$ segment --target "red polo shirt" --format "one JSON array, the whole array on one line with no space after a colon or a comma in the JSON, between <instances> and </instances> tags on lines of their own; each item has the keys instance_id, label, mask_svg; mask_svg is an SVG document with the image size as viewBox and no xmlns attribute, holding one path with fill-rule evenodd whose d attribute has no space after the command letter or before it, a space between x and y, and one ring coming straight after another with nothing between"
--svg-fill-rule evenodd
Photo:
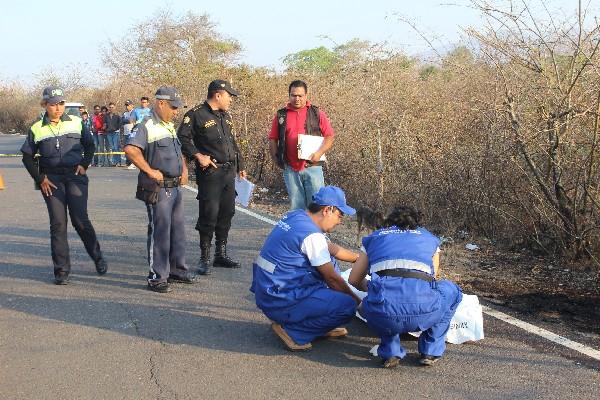
<instances>
[{"instance_id":1,"label":"red polo shirt","mask_svg":"<svg viewBox=\"0 0 600 400\"><path fill-rule=\"evenodd\" d=\"M304 134L306 117L310 102L307 101L306 107L297 110L289 105L289 102L286 106L287 111L286 130L286 156L291 168L295 171L300 171L305 168L306 161L298 159L298 134ZM325 113L319 109L319 127L324 137L333 136L334 133L330 123ZM274 116L271 131L268 138L274 140L279 140L279 132L277 115Z\"/></svg>"}]
</instances>

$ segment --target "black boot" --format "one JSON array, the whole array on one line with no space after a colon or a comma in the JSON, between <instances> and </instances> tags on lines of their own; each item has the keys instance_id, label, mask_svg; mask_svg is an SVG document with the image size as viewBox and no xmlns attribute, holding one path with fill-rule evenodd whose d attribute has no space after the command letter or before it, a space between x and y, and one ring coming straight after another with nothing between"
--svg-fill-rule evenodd
<instances>
[{"instance_id":1,"label":"black boot","mask_svg":"<svg viewBox=\"0 0 600 400\"><path fill-rule=\"evenodd\" d=\"M226 253L226 241L218 240L216 243L215 258L214 256L213 267L232 268L240 268L241 264L237 262L228 257Z\"/></svg>"},{"instance_id":2,"label":"black boot","mask_svg":"<svg viewBox=\"0 0 600 400\"><path fill-rule=\"evenodd\" d=\"M197 268L197 273L200 275L208 275L211 273L210 266L210 253L212 237L208 237L201 235L200 238L200 242L201 254L199 262Z\"/></svg>"}]
</instances>

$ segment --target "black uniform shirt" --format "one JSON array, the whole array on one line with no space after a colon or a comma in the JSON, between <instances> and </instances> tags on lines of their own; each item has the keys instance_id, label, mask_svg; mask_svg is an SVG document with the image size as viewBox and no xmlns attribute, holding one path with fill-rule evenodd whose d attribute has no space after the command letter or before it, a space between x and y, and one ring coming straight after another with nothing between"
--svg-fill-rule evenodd
<instances>
[{"instance_id":1,"label":"black uniform shirt","mask_svg":"<svg viewBox=\"0 0 600 400\"><path fill-rule=\"evenodd\" d=\"M208 103L204 103L193 108L185 114L183 121L178 130L177 134L182 144L182 149L185 156L189 159L193 159L195 154L200 153L204 155L208 155L218 163L237 162L237 171L245 170L243 160L233 134L233 124L232 119L229 113L216 110L212 110Z\"/></svg>"}]
</instances>

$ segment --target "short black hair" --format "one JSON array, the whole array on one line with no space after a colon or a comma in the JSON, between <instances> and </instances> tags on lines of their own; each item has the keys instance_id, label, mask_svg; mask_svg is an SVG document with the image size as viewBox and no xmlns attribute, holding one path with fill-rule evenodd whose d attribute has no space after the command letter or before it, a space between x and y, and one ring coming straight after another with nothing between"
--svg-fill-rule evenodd
<instances>
[{"instance_id":1,"label":"short black hair","mask_svg":"<svg viewBox=\"0 0 600 400\"><path fill-rule=\"evenodd\" d=\"M318 203L311 202L308 207L307 209L309 212L314 214L319 212L323 209L330 206L325 206L317 204Z\"/></svg>"},{"instance_id":2,"label":"short black hair","mask_svg":"<svg viewBox=\"0 0 600 400\"><path fill-rule=\"evenodd\" d=\"M96 105L93 106L94 109L99 108L100 108L100 106L96 104Z\"/></svg>"},{"instance_id":3,"label":"short black hair","mask_svg":"<svg viewBox=\"0 0 600 400\"><path fill-rule=\"evenodd\" d=\"M147 100L145 101L149 101L149 98L145 96L144 96L140 98L140 101Z\"/></svg>"},{"instance_id":4,"label":"short black hair","mask_svg":"<svg viewBox=\"0 0 600 400\"><path fill-rule=\"evenodd\" d=\"M221 90L209 90L207 93L207 99L211 99L215 97L214 96Z\"/></svg>"},{"instance_id":5,"label":"short black hair","mask_svg":"<svg viewBox=\"0 0 600 400\"><path fill-rule=\"evenodd\" d=\"M89 115L87 111L83 111L82 110L81 115Z\"/></svg>"},{"instance_id":6,"label":"short black hair","mask_svg":"<svg viewBox=\"0 0 600 400\"><path fill-rule=\"evenodd\" d=\"M395 207L385 219L383 226L388 227L395 226L401 229L415 229L420 226L421 218L422 214L412 207L400 205Z\"/></svg>"},{"instance_id":7,"label":"short black hair","mask_svg":"<svg viewBox=\"0 0 600 400\"><path fill-rule=\"evenodd\" d=\"M290 94L292 88L303 87L305 91L305 93L308 93L307 83L301 80L295 80L291 82L288 89L288 94Z\"/></svg>"},{"instance_id":8,"label":"short black hair","mask_svg":"<svg viewBox=\"0 0 600 400\"><path fill-rule=\"evenodd\" d=\"M112 105L115 106L115 103L113 102L111 102L107 105L110 106Z\"/></svg>"}]
</instances>

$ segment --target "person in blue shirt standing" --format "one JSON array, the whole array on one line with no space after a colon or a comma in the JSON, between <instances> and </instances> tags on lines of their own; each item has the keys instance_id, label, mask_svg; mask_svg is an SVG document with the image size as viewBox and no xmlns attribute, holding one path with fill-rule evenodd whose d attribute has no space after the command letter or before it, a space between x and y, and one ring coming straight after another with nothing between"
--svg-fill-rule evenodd
<instances>
[{"instance_id":1,"label":"person in blue shirt standing","mask_svg":"<svg viewBox=\"0 0 600 400\"><path fill-rule=\"evenodd\" d=\"M439 239L420 225L420 214L412 207L398 206L388 215L383 224L383 228L362 239L364 251L353 266L348 282L358 289L368 293L362 303L360 312L365 317L370 328L379 335L381 341L377 351L383 362L384 368L394 368L407 353L400 343L400 335L407 332L422 331L418 344L421 365L432 366L445 352L445 339L451 320L462 297L462 292L456 284L447 280L436 280L439 266ZM371 275L370 282L365 279L367 274Z\"/></svg>"},{"instance_id":2,"label":"person in blue shirt standing","mask_svg":"<svg viewBox=\"0 0 600 400\"><path fill-rule=\"evenodd\" d=\"M149 106L149 101L148 97L140 97L140 107L135 108L130 115L130 122L135 125L141 122L143 118L151 114L151 109Z\"/></svg>"},{"instance_id":3,"label":"person in blue shirt standing","mask_svg":"<svg viewBox=\"0 0 600 400\"><path fill-rule=\"evenodd\" d=\"M256 304L272 322L271 328L283 342L287 349L293 351L302 351L311 349L311 342L318 337L335 337L347 335L347 330L339 326L347 323L354 315L360 300L336 271L333 258L344 261L355 262L359 255L334 244L327 240L325 233L331 231L341 223L344 215L353 215L356 211L346 204L345 195L340 188L333 186L324 186L317 192L307 210L300 209L291 211L280 220L267 238L253 266L253 280L251 290L255 295Z\"/></svg>"}]
</instances>

